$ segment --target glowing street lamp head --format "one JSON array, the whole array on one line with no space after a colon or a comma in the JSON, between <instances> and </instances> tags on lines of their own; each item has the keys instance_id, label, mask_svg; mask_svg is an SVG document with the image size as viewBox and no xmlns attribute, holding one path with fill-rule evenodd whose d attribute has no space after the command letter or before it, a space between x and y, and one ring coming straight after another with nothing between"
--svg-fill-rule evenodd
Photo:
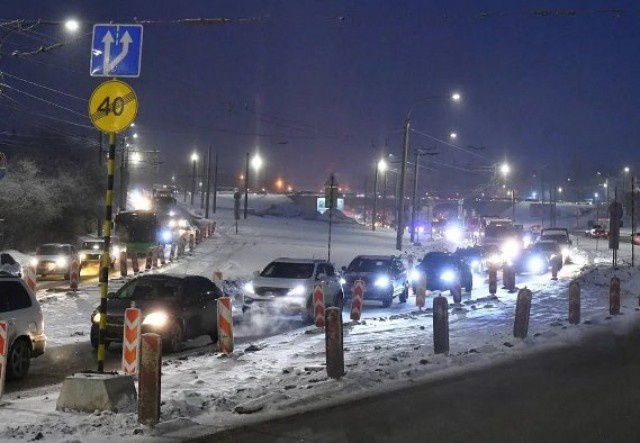
<instances>
[{"instance_id":1,"label":"glowing street lamp head","mask_svg":"<svg viewBox=\"0 0 640 443\"><path fill-rule=\"evenodd\" d=\"M457 133L453 132L451 133L450 134L450 138L452 139L456 139L457 137Z\"/></svg>"},{"instance_id":2,"label":"glowing street lamp head","mask_svg":"<svg viewBox=\"0 0 640 443\"><path fill-rule=\"evenodd\" d=\"M380 159L378 162L377 167L379 172L385 172L387 169L387 163L384 159Z\"/></svg>"},{"instance_id":3,"label":"glowing street lamp head","mask_svg":"<svg viewBox=\"0 0 640 443\"><path fill-rule=\"evenodd\" d=\"M263 161L259 154L257 154L252 158L251 163L252 167L257 171L258 170L262 167L263 163Z\"/></svg>"},{"instance_id":4,"label":"glowing street lamp head","mask_svg":"<svg viewBox=\"0 0 640 443\"><path fill-rule=\"evenodd\" d=\"M627 165L625 168L624 166L624 171L625 173L629 173L630 171L630 169Z\"/></svg>"},{"instance_id":5,"label":"glowing street lamp head","mask_svg":"<svg viewBox=\"0 0 640 443\"><path fill-rule=\"evenodd\" d=\"M453 93L451 97L451 99L455 101L459 101L461 98L461 97L460 93Z\"/></svg>"},{"instance_id":6,"label":"glowing street lamp head","mask_svg":"<svg viewBox=\"0 0 640 443\"><path fill-rule=\"evenodd\" d=\"M503 175L508 175L510 171L510 167L507 163L503 163L505 164L502 164L500 170Z\"/></svg>"},{"instance_id":7,"label":"glowing street lamp head","mask_svg":"<svg viewBox=\"0 0 640 443\"><path fill-rule=\"evenodd\" d=\"M64 26L66 30L70 32L74 32L78 30L80 28L80 24L77 20L73 19L68 19L70 20L65 21Z\"/></svg>"},{"instance_id":8,"label":"glowing street lamp head","mask_svg":"<svg viewBox=\"0 0 640 443\"><path fill-rule=\"evenodd\" d=\"M191 160L194 162L195 162L198 160L198 156L197 153L194 152L191 156Z\"/></svg>"},{"instance_id":9,"label":"glowing street lamp head","mask_svg":"<svg viewBox=\"0 0 640 443\"><path fill-rule=\"evenodd\" d=\"M131 163L136 164L138 164L141 160L141 156L139 152L132 152L131 155Z\"/></svg>"}]
</instances>

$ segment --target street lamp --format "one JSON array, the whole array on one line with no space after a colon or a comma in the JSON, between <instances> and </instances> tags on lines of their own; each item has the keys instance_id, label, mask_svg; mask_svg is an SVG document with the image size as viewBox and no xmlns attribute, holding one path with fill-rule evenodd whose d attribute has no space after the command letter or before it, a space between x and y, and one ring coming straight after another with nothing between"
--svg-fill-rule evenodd
<instances>
[{"instance_id":1,"label":"street lamp","mask_svg":"<svg viewBox=\"0 0 640 443\"><path fill-rule=\"evenodd\" d=\"M374 177L374 192L373 199L372 222L372 231L375 231L377 214L377 207L378 185L378 179L379 173L384 173L387 168L387 163L382 157L376 164L375 172Z\"/></svg>"},{"instance_id":2,"label":"street lamp","mask_svg":"<svg viewBox=\"0 0 640 443\"><path fill-rule=\"evenodd\" d=\"M246 219L248 214L248 197L249 175L249 164L253 167L256 173L256 188L257 186L257 174L263 163L263 160L257 152L254 156L250 162L250 155L247 151L246 155L245 164L244 185L245 183L244 196L244 219Z\"/></svg>"},{"instance_id":3,"label":"street lamp","mask_svg":"<svg viewBox=\"0 0 640 443\"><path fill-rule=\"evenodd\" d=\"M194 202L194 196L196 191L197 171L197 165L198 155L195 151L191 156L192 166L192 190L190 200L190 205L193 206Z\"/></svg>"},{"instance_id":4,"label":"street lamp","mask_svg":"<svg viewBox=\"0 0 640 443\"><path fill-rule=\"evenodd\" d=\"M433 96L431 97L427 97L416 102L412 105L406 115L404 131L404 141L401 167L400 188L398 206L398 214L396 222L397 233L396 242L396 249L400 251L402 250L402 246L404 230L404 200L406 184L406 177L408 156L410 123L411 114L415 106L421 103L445 97L441 96ZM454 101L458 101L462 98L459 93L455 93L450 96L446 97Z\"/></svg>"},{"instance_id":5,"label":"street lamp","mask_svg":"<svg viewBox=\"0 0 640 443\"><path fill-rule=\"evenodd\" d=\"M420 165L419 160L420 156L425 155L437 155L440 153L434 152L426 152L423 150L417 149L414 153L415 157L414 166L414 183L412 200L411 223L410 241L413 243L416 238L416 221L418 185L418 173ZM455 133L451 133L451 139L456 137Z\"/></svg>"},{"instance_id":6,"label":"street lamp","mask_svg":"<svg viewBox=\"0 0 640 443\"><path fill-rule=\"evenodd\" d=\"M510 165L505 162L501 165L500 170L502 174L504 179L505 188L506 190L507 177L511 171ZM511 189L512 211L512 222L515 223L515 190L512 185Z\"/></svg>"}]
</instances>

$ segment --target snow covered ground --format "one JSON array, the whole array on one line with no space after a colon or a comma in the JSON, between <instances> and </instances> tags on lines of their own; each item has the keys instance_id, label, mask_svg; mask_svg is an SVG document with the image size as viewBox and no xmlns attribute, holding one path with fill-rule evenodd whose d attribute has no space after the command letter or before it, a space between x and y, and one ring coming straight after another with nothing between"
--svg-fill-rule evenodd
<instances>
[{"instance_id":1,"label":"snow covered ground","mask_svg":"<svg viewBox=\"0 0 640 443\"><path fill-rule=\"evenodd\" d=\"M7 394L0 399L0 441L92 442L105 441L170 441L321 406L407 385L416 381L439 377L558 346L568 346L581 340L589 333L604 327L624 334L639 321L638 301L640 273L626 265L613 269L605 242L600 241L597 250L595 240L579 239L588 261L583 267L574 265L563 268L558 281L551 281L548 275L527 280L526 286L534 292L528 338L522 340L512 337L516 295L499 289L496 296L490 296L485 278L477 276L472 294L464 296L462 305L450 306L450 353L437 355L433 353L431 297L427 300L427 309L417 310L413 296L406 304L395 304L385 309L373 304L365 306L363 320L356 324L351 322L346 308L344 314L345 376L339 380L328 379L325 372L324 334L315 327L295 327L278 334L268 333L280 319L267 318L260 322L245 322L238 326L236 351L229 357L222 356L210 348L178 359L166 358L163 365L161 423L153 428L138 424L136 412L86 414L54 410L61 385ZM216 235L198 246L192 255L154 272L194 273L211 277L214 271L221 270L226 278L240 283L277 256L304 257L327 257L327 222L294 217L252 217L240 221L237 235L231 210L222 209L215 215L218 225ZM98 286L89 286L77 292L42 290L37 293L45 313L45 323L50 347L88 340L89 316L99 300ZM339 266L346 265L355 255L363 253L395 253L395 232L385 230L371 231L350 222L334 225L331 258ZM568 324L568 284L576 277L582 288L582 322L577 326ZM608 307L609 281L614 274L622 280L621 315L610 317ZM408 251L420 257L426 250L447 248L444 243L434 241ZM628 262L631 246L623 244L618 256ZM110 290L118 287L123 281L110 282Z\"/></svg>"}]
</instances>

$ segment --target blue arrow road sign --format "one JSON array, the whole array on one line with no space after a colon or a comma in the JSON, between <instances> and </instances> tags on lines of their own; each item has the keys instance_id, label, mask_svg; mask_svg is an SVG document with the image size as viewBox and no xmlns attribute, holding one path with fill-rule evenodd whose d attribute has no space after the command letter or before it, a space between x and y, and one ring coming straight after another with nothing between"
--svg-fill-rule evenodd
<instances>
[{"instance_id":1,"label":"blue arrow road sign","mask_svg":"<svg viewBox=\"0 0 640 443\"><path fill-rule=\"evenodd\" d=\"M139 77L140 73L143 31L142 25L106 24L96 24L93 28L90 75L94 77Z\"/></svg>"}]
</instances>

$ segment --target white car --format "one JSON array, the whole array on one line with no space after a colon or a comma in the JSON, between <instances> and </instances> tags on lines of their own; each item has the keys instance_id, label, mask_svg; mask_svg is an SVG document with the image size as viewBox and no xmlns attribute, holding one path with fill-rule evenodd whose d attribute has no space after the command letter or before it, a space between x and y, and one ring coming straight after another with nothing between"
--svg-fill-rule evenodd
<instances>
[{"instance_id":1,"label":"white car","mask_svg":"<svg viewBox=\"0 0 640 443\"><path fill-rule=\"evenodd\" d=\"M0 320L8 323L7 375L9 379L22 379L27 375L30 365L30 360L44 353L46 345L46 337L44 330L43 314L35 295L26 285L22 279L5 272L0 271Z\"/></svg>"},{"instance_id":2,"label":"white car","mask_svg":"<svg viewBox=\"0 0 640 443\"><path fill-rule=\"evenodd\" d=\"M70 280L70 273L71 261L78 256L76 249L73 245L67 244L59 244L51 243L39 246L36 251L36 256L31 260L31 264L36 270L36 274L44 277L50 274L62 274L65 280Z\"/></svg>"},{"instance_id":3,"label":"white car","mask_svg":"<svg viewBox=\"0 0 640 443\"><path fill-rule=\"evenodd\" d=\"M22 265L8 252L2 251L4 252L0 252L0 272L5 272L18 277L22 277Z\"/></svg>"},{"instance_id":4,"label":"white car","mask_svg":"<svg viewBox=\"0 0 640 443\"><path fill-rule=\"evenodd\" d=\"M324 282L324 299L325 307L335 306L342 309L344 296L340 275L336 271L333 264L323 260L286 258L278 258L270 263L249 282L244 286L244 305L243 309L246 313L255 311L279 314L301 314L304 322L312 322L314 318L313 299L314 283L319 282Z\"/></svg>"}]
</instances>

